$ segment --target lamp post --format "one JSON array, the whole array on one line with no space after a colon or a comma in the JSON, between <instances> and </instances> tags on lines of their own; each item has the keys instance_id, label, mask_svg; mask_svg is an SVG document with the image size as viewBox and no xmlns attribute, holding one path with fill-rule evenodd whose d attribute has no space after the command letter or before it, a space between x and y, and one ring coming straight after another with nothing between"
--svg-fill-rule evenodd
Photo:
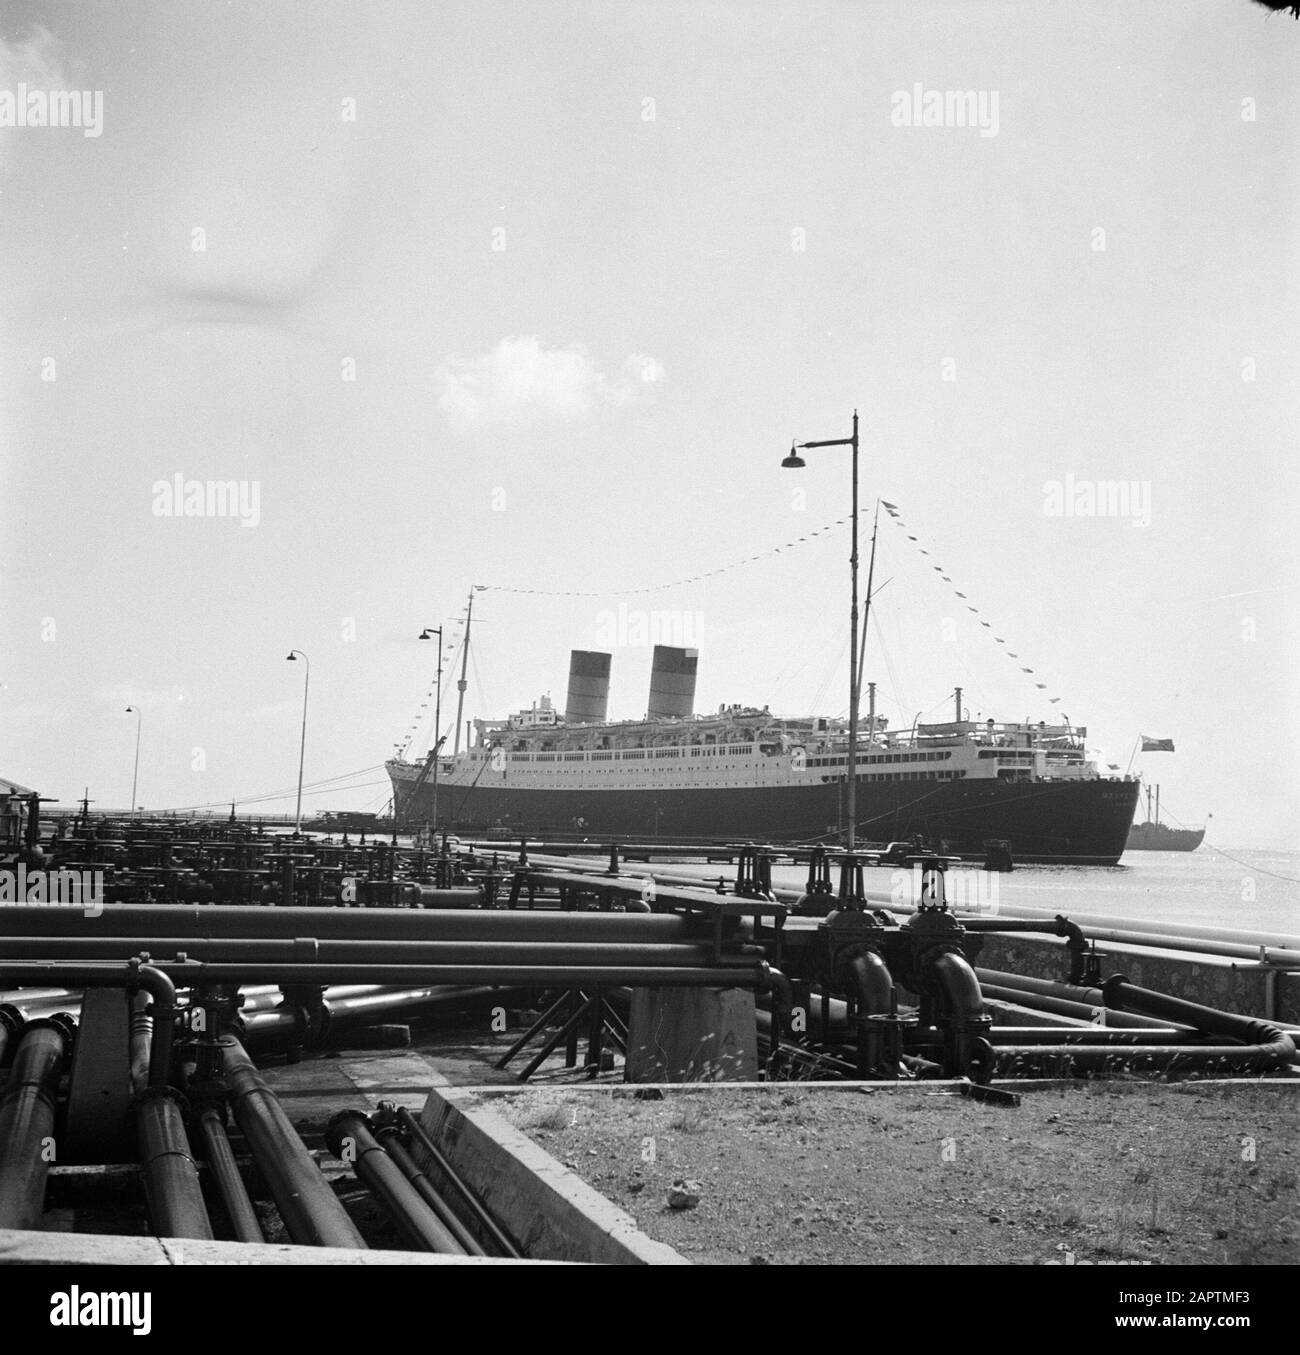
<instances>
[{"instance_id":1,"label":"lamp post","mask_svg":"<svg viewBox=\"0 0 1300 1355\"><path fill-rule=\"evenodd\" d=\"M125 709L125 713L135 713L137 717L137 735L136 739L130 815L133 820L136 814L136 798L138 778L138 770L141 730L142 712L138 707L129 706Z\"/></svg>"},{"instance_id":2,"label":"lamp post","mask_svg":"<svg viewBox=\"0 0 1300 1355\"><path fill-rule=\"evenodd\" d=\"M438 655L436 681L434 742L433 747L432 818L432 829L435 836L437 832L439 759L440 755L440 709L442 662L442 645L443 635L442 628L426 627L418 638L425 641L436 635L438 642Z\"/></svg>"},{"instance_id":3,"label":"lamp post","mask_svg":"<svg viewBox=\"0 0 1300 1355\"><path fill-rule=\"evenodd\" d=\"M849 446L852 451L851 546L850 678L847 816L847 848L854 851L856 832L856 781L859 691L858 674L858 542L859 416L855 409L852 420L852 433L850 438L792 443L790 454L780 462L784 469L802 469L807 463L797 454L797 450L833 446Z\"/></svg>"},{"instance_id":4,"label":"lamp post","mask_svg":"<svg viewBox=\"0 0 1300 1355\"><path fill-rule=\"evenodd\" d=\"M303 707L302 728L300 746L300 762L298 778L297 799L295 818L295 837L301 836L301 808L307 713L307 709L310 669L309 659L302 651L292 650L287 656L287 661L295 661L300 657L305 665Z\"/></svg>"}]
</instances>

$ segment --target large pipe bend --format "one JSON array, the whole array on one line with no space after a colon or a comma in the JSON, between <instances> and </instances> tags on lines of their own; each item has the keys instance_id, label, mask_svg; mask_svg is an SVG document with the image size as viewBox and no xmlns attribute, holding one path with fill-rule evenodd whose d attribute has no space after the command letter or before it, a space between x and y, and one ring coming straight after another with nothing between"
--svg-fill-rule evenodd
<instances>
[{"instance_id":1,"label":"large pipe bend","mask_svg":"<svg viewBox=\"0 0 1300 1355\"><path fill-rule=\"evenodd\" d=\"M980 1078L986 1078L992 1070L992 1052L985 1035L991 1027L991 1019L986 1016L978 978L966 958L950 949L923 957L922 965L944 997L950 1026L951 1038L948 1042L949 1073L958 1076L971 1075L972 1065L977 1064Z\"/></svg>"}]
</instances>

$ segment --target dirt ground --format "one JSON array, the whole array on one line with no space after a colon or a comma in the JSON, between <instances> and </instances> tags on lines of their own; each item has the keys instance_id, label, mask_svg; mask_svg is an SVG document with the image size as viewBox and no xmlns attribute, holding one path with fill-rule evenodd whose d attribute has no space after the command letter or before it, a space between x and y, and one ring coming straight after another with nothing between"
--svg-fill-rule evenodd
<instances>
[{"instance_id":1,"label":"dirt ground","mask_svg":"<svg viewBox=\"0 0 1300 1355\"><path fill-rule=\"evenodd\" d=\"M636 1219L643 1230L695 1262L729 1264L1294 1264L1300 1260L1300 1087L1293 1083L1251 1086L1106 1082L1025 1092L1019 1108L978 1103L944 1092L798 1089L669 1091L658 1101L627 1088L615 1093L548 1089L492 1098L492 1106ZM681 1178L699 1184L697 1206L669 1208L668 1191Z\"/></svg>"}]
</instances>

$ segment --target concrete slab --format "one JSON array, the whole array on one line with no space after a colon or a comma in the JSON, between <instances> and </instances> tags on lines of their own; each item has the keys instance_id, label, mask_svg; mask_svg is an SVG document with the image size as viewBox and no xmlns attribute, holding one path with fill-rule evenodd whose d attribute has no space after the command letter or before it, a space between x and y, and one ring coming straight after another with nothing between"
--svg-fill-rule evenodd
<instances>
[{"instance_id":1,"label":"concrete slab","mask_svg":"<svg viewBox=\"0 0 1300 1355\"><path fill-rule=\"evenodd\" d=\"M690 1264L674 1249L641 1233L632 1217L606 1199L527 1136L470 1093L452 1086L432 1089L419 1121L462 1179L522 1250L537 1258L607 1264L660 1265ZM414 1154L423 1169L437 1171L417 1143Z\"/></svg>"},{"instance_id":2,"label":"concrete slab","mask_svg":"<svg viewBox=\"0 0 1300 1355\"><path fill-rule=\"evenodd\" d=\"M633 989L628 1026L626 1081L636 1083L652 1081L740 1081L756 1079L758 1070L754 992L740 989L658 987Z\"/></svg>"},{"instance_id":3,"label":"concrete slab","mask_svg":"<svg viewBox=\"0 0 1300 1355\"><path fill-rule=\"evenodd\" d=\"M507 1260L388 1250L357 1250L277 1244L263 1244L87 1234L0 1230L0 1265L66 1265L177 1266L200 1265L349 1265L353 1266L432 1265L531 1265L539 1262Z\"/></svg>"}]
</instances>

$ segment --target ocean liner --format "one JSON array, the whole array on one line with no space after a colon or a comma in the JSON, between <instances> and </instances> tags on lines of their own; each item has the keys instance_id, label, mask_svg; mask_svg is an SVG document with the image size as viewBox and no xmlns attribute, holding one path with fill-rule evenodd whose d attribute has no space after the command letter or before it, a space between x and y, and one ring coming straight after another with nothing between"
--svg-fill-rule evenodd
<instances>
[{"instance_id":1,"label":"ocean liner","mask_svg":"<svg viewBox=\"0 0 1300 1355\"><path fill-rule=\"evenodd\" d=\"M548 838L690 842L764 841L837 843L844 838L848 750L847 720L829 717L783 718L753 706L725 706L709 716L693 713L698 651L658 645L654 652L648 711L643 720L609 721L607 715L611 655L574 650L563 713L546 699L503 720L474 719L471 745L447 757L440 744L421 762L389 760L396 821L403 826ZM982 861L989 840L1005 840L1016 863L1115 865L1123 852L1140 790L1137 779L1101 776L1084 751L1085 728L1066 724L973 722L963 717L959 688L951 721L891 731L874 710L874 685L856 749L856 820L859 840L883 842L916 837L951 855Z\"/></svg>"}]
</instances>

